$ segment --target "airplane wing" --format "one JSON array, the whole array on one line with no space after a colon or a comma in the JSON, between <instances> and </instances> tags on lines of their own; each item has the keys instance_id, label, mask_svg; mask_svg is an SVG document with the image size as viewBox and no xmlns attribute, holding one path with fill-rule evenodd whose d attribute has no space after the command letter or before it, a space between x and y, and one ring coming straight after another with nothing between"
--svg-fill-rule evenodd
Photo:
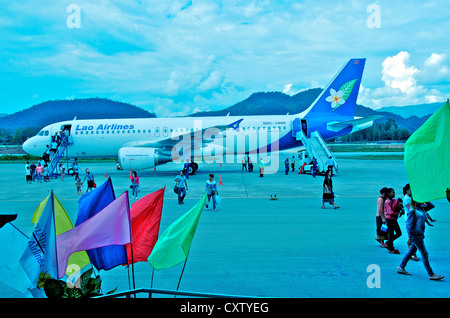
<instances>
[{"instance_id":1,"label":"airplane wing","mask_svg":"<svg viewBox=\"0 0 450 318\"><path fill-rule=\"evenodd\" d=\"M332 122L327 124L327 129L331 131L338 131L343 129L349 127L357 126L372 122L380 118L381 118L385 116L377 115L373 115L371 116L366 117L362 118L359 118L352 120L340 122Z\"/></svg>"},{"instance_id":2,"label":"airplane wing","mask_svg":"<svg viewBox=\"0 0 450 318\"><path fill-rule=\"evenodd\" d=\"M174 136L175 138L169 137L165 139L152 141L138 144L134 146L145 147L160 148L164 150L170 150L178 143L185 138L194 141L194 146L200 147L204 147L208 144L215 140L213 139L206 139L202 136L204 132L209 129L217 129L222 134L226 129L231 128L235 130L239 130L239 124L242 122L243 118L228 125L218 125L206 127L201 130L193 131L178 135Z\"/></svg>"}]
</instances>

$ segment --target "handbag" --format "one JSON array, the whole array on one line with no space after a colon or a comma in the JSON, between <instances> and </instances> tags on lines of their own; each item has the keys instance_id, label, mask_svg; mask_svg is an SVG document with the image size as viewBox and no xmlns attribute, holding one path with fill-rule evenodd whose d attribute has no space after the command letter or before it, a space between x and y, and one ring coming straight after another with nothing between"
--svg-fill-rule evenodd
<instances>
[{"instance_id":1,"label":"handbag","mask_svg":"<svg viewBox=\"0 0 450 318\"><path fill-rule=\"evenodd\" d=\"M432 202L427 202L425 203L424 203L422 207L423 207L424 211L427 212L434 208L435 207L434 204L430 203Z\"/></svg>"},{"instance_id":2,"label":"handbag","mask_svg":"<svg viewBox=\"0 0 450 318\"><path fill-rule=\"evenodd\" d=\"M174 193L177 194L178 194L179 190L178 185L177 187L177 183L174 187Z\"/></svg>"}]
</instances>

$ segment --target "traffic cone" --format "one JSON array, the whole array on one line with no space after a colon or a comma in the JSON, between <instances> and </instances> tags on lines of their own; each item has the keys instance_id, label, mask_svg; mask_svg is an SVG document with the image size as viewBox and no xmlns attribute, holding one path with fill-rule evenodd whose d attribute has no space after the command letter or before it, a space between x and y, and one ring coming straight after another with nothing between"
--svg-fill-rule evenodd
<instances>
[{"instance_id":1,"label":"traffic cone","mask_svg":"<svg viewBox=\"0 0 450 318\"><path fill-rule=\"evenodd\" d=\"M154 167L154 171L156 171L156 167Z\"/></svg>"},{"instance_id":2,"label":"traffic cone","mask_svg":"<svg viewBox=\"0 0 450 318\"><path fill-rule=\"evenodd\" d=\"M222 163L220 163L220 167L222 167Z\"/></svg>"},{"instance_id":3,"label":"traffic cone","mask_svg":"<svg viewBox=\"0 0 450 318\"><path fill-rule=\"evenodd\" d=\"M305 165L307 164L305 163L304 162L299 171L299 174L301 174L303 170Z\"/></svg>"},{"instance_id":4,"label":"traffic cone","mask_svg":"<svg viewBox=\"0 0 450 318\"><path fill-rule=\"evenodd\" d=\"M222 180L222 178L220 174L219 185L223 185Z\"/></svg>"},{"instance_id":5,"label":"traffic cone","mask_svg":"<svg viewBox=\"0 0 450 318\"><path fill-rule=\"evenodd\" d=\"M107 170L105 170L105 178L109 177L107 175Z\"/></svg>"}]
</instances>

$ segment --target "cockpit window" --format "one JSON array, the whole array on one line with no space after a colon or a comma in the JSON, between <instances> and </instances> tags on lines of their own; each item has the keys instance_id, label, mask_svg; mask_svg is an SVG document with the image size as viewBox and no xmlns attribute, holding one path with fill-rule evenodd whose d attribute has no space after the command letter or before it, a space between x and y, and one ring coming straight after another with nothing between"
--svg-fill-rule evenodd
<instances>
[{"instance_id":1,"label":"cockpit window","mask_svg":"<svg viewBox=\"0 0 450 318\"><path fill-rule=\"evenodd\" d=\"M47 130L42 130L36 135L39 136L49 136L49 131Z\"/></svg>"}]
</instances>

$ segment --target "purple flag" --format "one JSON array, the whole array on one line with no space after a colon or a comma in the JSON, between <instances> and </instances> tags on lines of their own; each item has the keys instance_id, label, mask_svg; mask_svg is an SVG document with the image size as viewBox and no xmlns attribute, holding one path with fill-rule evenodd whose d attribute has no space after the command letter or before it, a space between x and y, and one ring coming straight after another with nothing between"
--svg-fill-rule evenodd
<instances>
[{"instance_id":1,"label":"purple flag","mask_svg":"<svg viewBox=\"0 0 450 318\"><path fill-rule=\"evenodd\" d=\"M56 237L58 268L58 278L64 277L70 255L78 251L82 251L112 245L124 245L131 242L130 223L128 192L124 193L98 213L87 220L68 231L61 234Z\"/></svg>"}]
</instances>

